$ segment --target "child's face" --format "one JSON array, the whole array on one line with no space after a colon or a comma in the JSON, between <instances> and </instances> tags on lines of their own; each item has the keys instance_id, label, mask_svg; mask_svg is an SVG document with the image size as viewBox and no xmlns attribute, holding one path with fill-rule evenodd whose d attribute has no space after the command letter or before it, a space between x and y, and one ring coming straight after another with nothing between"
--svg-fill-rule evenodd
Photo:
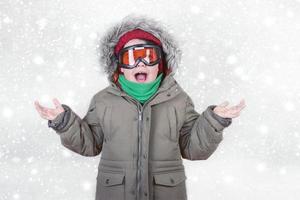
<instances>
[{"instance_id":1,"label":"child's face","mask_svg":"<svg viewBox=\"0 0 300 200\"><path fill-rule=\"evenodd\" d=\"M127 80L140 83L145 83L154 81L156 78L159 70L158 66L159 64L152 66L145 65L143 62L139 62L139 63L136 68L130 69L123 68L119 69L124 73L124 76ZM146 44L146 42L145 40L137 39L133 39L129 41L124 45L124 48L130 46L138 44ZM139 75L135 76L138 72L141 72L146 74L146 76Z\"/></svg>"}]
</instances>

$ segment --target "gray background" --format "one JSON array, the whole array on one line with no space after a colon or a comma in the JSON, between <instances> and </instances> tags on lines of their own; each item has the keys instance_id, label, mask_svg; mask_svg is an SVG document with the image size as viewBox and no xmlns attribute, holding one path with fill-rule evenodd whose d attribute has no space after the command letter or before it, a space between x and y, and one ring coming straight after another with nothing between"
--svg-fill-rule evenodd
<instances>
[{"instance_id":1,"label":"gray background","mask_svg":"<svg viewBox=\"0 0 300 200\"><path fill-rule=\"evenodd\" d=\"M56 97L63 103L68 104L81 118L86 113L91 97L98 91L106 87L108 83L99 66L97 52L97 44L99 39L111 24L117 22L130 13L146 14L163 22L177 39L184 53L181 65L176 74L175 78L193 99L198 112L202 112L207 106L228 100L231 106L237 104L241 98L245 98L247 107L242 111L240 117L233 119L232 125L224 131L224 139L217 150L208 160L198 161L184 161L188 178L187 183L189 200L209 199L213 200L300 199L300 135L299 131L300 69L300 0L255 0L177 1L151 0L137 1L121 0L110 1L54 0L50 1L40 0L25 1L17 0L1 0L0 5L0 199L90 200L94 199L97 169L100 156L94 157L84 157L71 152L60 144L59 136L51 129L47 127L47 121L40 117L34 107L33 100L39 100L43 106L53 107L52 98Z\"/></svg>"}]
</instances>

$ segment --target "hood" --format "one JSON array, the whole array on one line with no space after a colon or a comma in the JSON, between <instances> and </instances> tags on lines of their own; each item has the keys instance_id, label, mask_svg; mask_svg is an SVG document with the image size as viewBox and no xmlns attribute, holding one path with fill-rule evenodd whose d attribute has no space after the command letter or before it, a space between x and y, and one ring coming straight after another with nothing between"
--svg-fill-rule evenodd
<instances>
[{"instance_id":1,"label":"hood","mask_svg":"<svg viewBox=\"0 0 300 200\"><path fill-rule=\"evenodd\" d=\"M117 58L114 53L114 49L120 38L123 34L129 31L136 29L141 29L145 31L150 33L156 37L161 41L165 59L166 67L172 70L171 75L174 76L175 72L179 65L181 58L181 51L178 46L178 45L173 36L168 33L165 26L163 26L161 22L145 16L136 16L132 14L127 16L120 22L109 28L100 41L99 49L100 59L100 65L102 69L108 76L109 82L113 83L113 74L117 68Z\"/></svg>"}]
</instances>

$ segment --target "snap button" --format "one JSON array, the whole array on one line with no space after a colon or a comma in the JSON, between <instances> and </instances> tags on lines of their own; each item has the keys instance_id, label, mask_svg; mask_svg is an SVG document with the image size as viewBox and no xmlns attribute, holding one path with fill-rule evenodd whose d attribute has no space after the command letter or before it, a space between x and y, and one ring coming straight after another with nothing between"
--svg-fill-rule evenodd
<instances>
[{"instance_id":1,"label":"snap button","mask_svg":"<svg viewBox=\"0 0 300 200\"><path fill-rule=\"evenodd\" d=\"M144 194L146 197L148 195L146 191Z\"/></svg>"},{"instance_id":2,"label":"snap button","mask_svg":"<svg viewBox=\"0 0 300 200\"><path fill-rule=\"evenodd\" d=\"M109 184L109 179L106 179L105 183L108 184Z\"/></svg>"},{"instance_id":3,"label":"snap button","mask_svg":"<svg viewBox=\"0 0 300 200\"><path fill-rule=\"evenodd\" d=\"M172 178L170 178L170 182L173 184L174 183L174 179Z\"/></svg>"}]
</instances>

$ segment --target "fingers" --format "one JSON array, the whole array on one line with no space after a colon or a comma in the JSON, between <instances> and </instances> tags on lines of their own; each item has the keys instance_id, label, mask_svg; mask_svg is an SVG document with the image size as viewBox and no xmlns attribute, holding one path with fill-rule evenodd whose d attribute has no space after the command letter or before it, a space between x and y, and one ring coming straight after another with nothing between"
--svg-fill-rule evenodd
<instances>
[{"instance_id":1,"label":"fingers","mask_svg":"<svg viewBox=\"0 0 300 200\"><path fill-rule=\"evenodd\" d=\"M246 104L244 98L241 102L244 108L245 106L246 108Z\"/></svg>"},{"instance_id":2,"label":"fingers","mask_svg":"<svg viewBox=\"0 0 300 200\"><path fill-rule=\"evenodd\" d=\"M233 105L230 109L229 107L230 110L238 111L242 110L245 106L246 107L245 101L243 98L238 105L234 106Z\"/></svg>"},{"instance_id":3,"label":"fingers","mask_svg":"<svg viewBox=\"0 0 300 200\"><path fill-rule=\"evenodd\" d=\"M228 113L232 115L235 115L241 111L241 110L238 106L234 106L228 109Z\"/></svg>"},{"instance_id":4,"label":"fingers","mask_svg":"<svg viewBox=\"0 0 300 200\"><path fill-rule=\"evenodd\" d=\"M237 117L239 116L242 109L246 107L245 101L243 98L238 105L230 107L227 112L228 113L226 114L232 118Z\"/></svg>"},{"instance_id":5,"label":"fingers","mask_svg":"<svg viewBox=\"0 0 300 200\"><path fill-rule=\"evenodd\" d=\"M225 107L230 103L228 101L224 101L224 102L218 105L218 106Z\"/></svg>"},{"instance_id":6,"label":"fingers","mask_svg":"<svg viewBox=\"0 0 300 200\"><path fill-rule=\"evenodd\" d=\"M238 109L241 110L245 107L246 107L245 101L243 98L237 106Z\"/></svg>"},{"instance_id":7,"label":"fingers","mask_svg":"<svg viewBox=\"0 0 300 200\"><path fill-rule=\"evenodd\" d=\"M47 111L45 107L44 109L44 107L40 105L38 101L36 101L34 102L35 106L36 110L37 110L41 117L47 119L48 117Z\"/></svg>"},{"instance_id":8,"label":"fingers","mask_svg":"<svg viewBox=\"0 0 300 200\"><path fill-rule=\"evenodd\" d=\"M61 108L62 107L60 102L59 102L57 98L55 98L54 97L53 102L56 108Z\"/></svg>"},{"instance_id":9,"label":"fingers","mask_svg":"<svg viewBox=\"0 0 300 200\"><path fill-rule=\"evenodd\" d=\"M240 111L230 111L227 113L230 117L231 116L235 117L240 115Z\"/></svg>"},{"instance_id":10,"label":"fingers","mask_svg":"<svg viewBox=\"0 0 300 200\"><path fill-rule=\"evenodd\" d=\"M246 107L245 101L243 98L237 105L230 107L226 107L230 103L227 101L225 101L219 105L215 108L217 114L218 112L220 116L222 116L230 118L234 118L239 116L240 115L240 111L245 107Z\"/></svg>"},{"instance_id":11,"label":"fingers","mask_svg":"<svg viewBox=\"0 0 300 200\"><path fill-rule=\"evenodd\" d=\"M37 111L42 112L43 111L43 107L40 105L38 101L36 101L34 102L35 106L35 109L36 107Z\"/></svg>"},{"instance_id":12,"label":"fingers","mask_svg":"<svg viewBox=\"0 0 300 200\"><path fill-rule=\"evenodd\" d=\"M232 114L229 115L230 118L234 118L239 116L240 115L239 111L238 113Z\"/></svg>"}]
</instances>

